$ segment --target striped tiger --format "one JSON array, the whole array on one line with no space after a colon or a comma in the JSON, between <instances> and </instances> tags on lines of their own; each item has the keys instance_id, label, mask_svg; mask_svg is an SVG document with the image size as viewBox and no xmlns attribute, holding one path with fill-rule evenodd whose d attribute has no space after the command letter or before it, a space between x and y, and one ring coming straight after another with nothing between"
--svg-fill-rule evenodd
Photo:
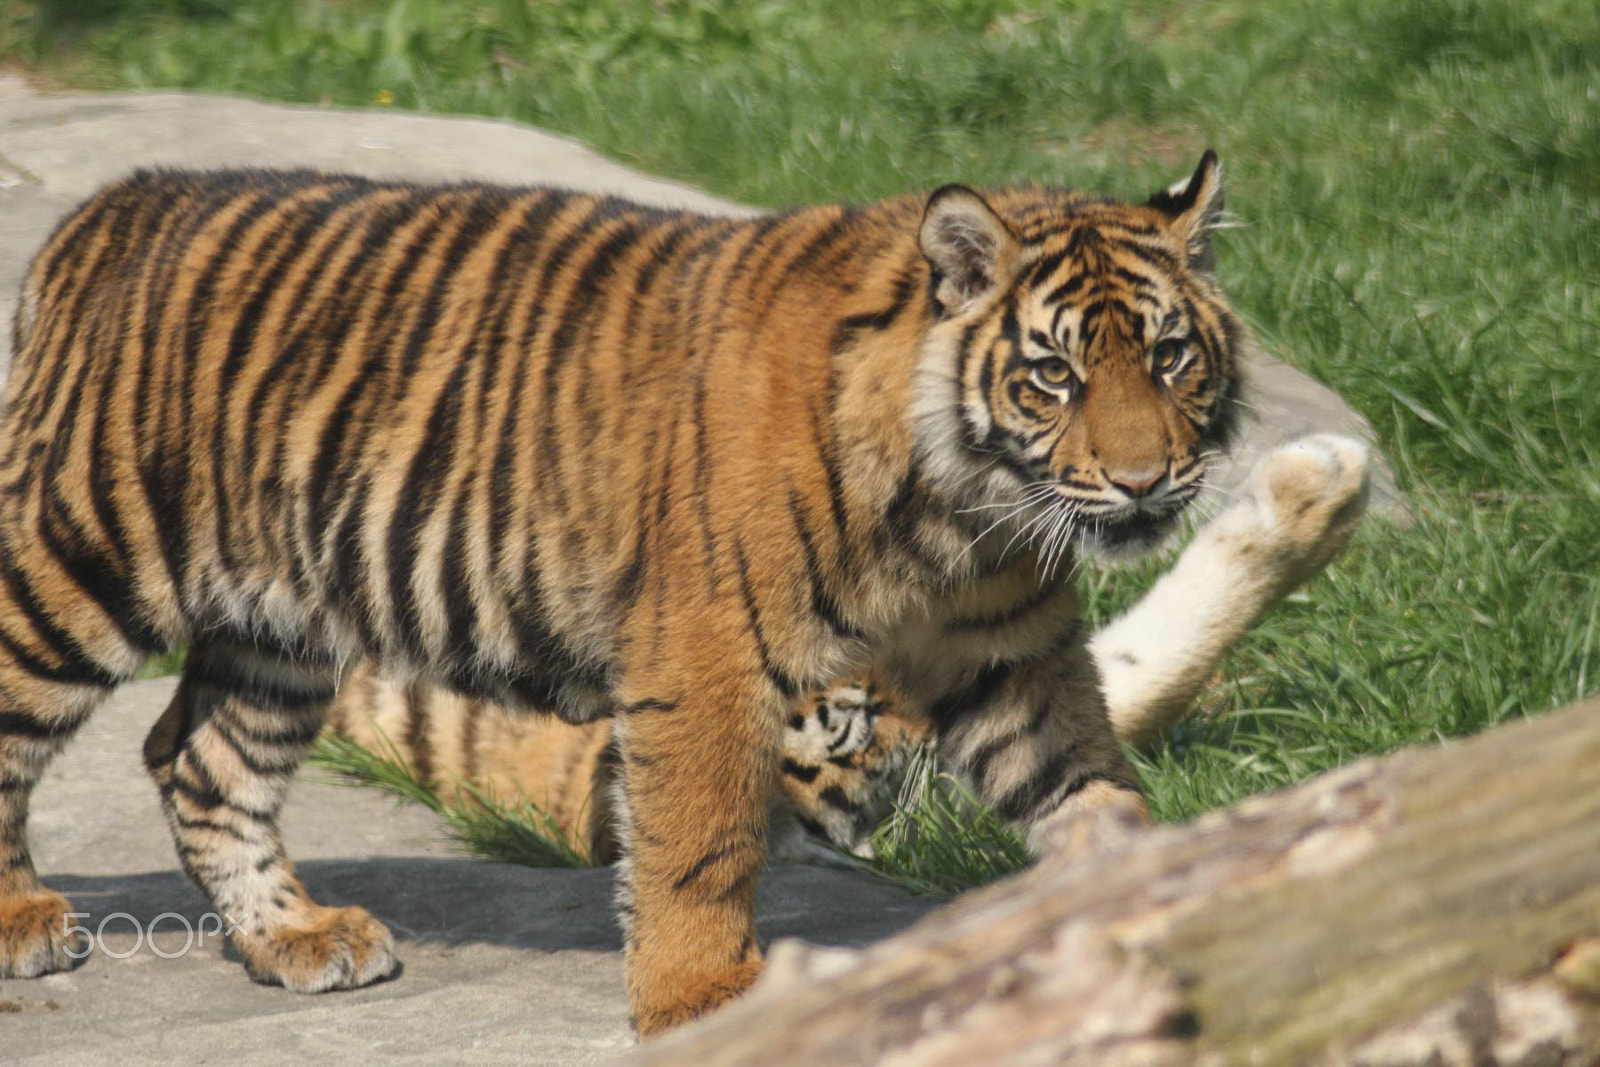
<instances>
[{"instance_id":1,"label":"striped tiger","mask_svg":"<svg viewBox=\"0 0 1600 1067\"><path fill-rule=\"evenodd\" d=\"M1105 691L1112 725L1121 741L1142 748L1186 714L1223 657L1261 617L1294 588L1323 568L1346 545L1365 511L1368 465L1366 445L1339 435L1312 435L1265 456L1222 512L1202 527L1174 565L1140 602L1096 634L1089 645ZM458 797L463 785L497 798L532 801L577 851L599 865L614 862L619 852L608 799L621 758L608 720L573 726L554 717L520 714L486 700L462 697L428 684L388 681L370 660L352 667L329 712L329 730L394 758L448 797ZM834 865L839 851L870 859L873 834L901 798L905 774L928 739L928 724L889 687L866 675L802 697L791 710L780 745L780 792L769 823L769 852L776 859Z\"/></svg>"},{"instance_id":2,"label":"striped tiger","mask_svg":"<svg viewBox=\"0 0 1600 1067\"><path fill-rule=\"evenodd\" d=\"M966 189L727 220L548 188L404 184L306 172L140 172L99 192L62 222L33 260L20 295L0 452L0 976L35 975L69 966L68 903L38 882L23 834L28 798L46 764L110 690L154 654L186 642L190 652L175 697L144 747L184 869L235 927L231 939L251 976L306 991L363 986L395 970L391 933L363 909L318 906L293 872L275 825L286 787L354 656L475 696L584 722L615 713L622 761L616 816L626 846L618 878L631 1012L644 1036L686 1021L747 989L762 967L752 913L784 717L798 694L871 666L927 715L945 758L1041 852L1074 853L1148 821L1136 774L1114 738L1070 581L1071 557L1082 548L1135 549L1157 540L1198 492L1233 419L1247 332L1218 289L1209 237L1222 203L1220 168L1209 152L1189 178L1139 204L1040 188Z\"/></svg>"}]
</instances>

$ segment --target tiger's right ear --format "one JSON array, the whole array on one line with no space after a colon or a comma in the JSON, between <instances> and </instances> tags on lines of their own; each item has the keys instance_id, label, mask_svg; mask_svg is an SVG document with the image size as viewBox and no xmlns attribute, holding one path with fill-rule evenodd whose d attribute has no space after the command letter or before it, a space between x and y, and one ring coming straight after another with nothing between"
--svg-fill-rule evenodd
<instances>
[{"instance_id":1,"label":"tiger's right ear","mask_svg":"<svg viewBox=\"0 0 1600 1067\"><path fill-rule=\"evenodd\" d=\"M933 272L933 294L943 314L957 314L990 292L1010 269L1019 246L1013 233L979 194L962 185L947 185L930 195L919 232L919 245Z\"/></svg>"}]
</instances>

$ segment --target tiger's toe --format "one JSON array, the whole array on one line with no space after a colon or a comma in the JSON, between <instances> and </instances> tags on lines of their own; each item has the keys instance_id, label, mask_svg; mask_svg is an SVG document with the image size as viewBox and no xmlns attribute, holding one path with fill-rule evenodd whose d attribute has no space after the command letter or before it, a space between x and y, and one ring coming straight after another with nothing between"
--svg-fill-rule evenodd
<instances>
[{"instance_id":1,"label":"tiger's toe","mask_svg":"<svg viewBox=\"0 0 1600 1067\"><path fill-rule=\"evenodd\" d=\"M30 978L73 969L88 954L88 943L83 934L72 933L71 906L65 898L47 890L38 890L24 896L0 902L0 978Z\"/></svg>"},{"instance_id":2,"label":"tiger's toe","mask_svg":"<svg viewBox=\"0 0 1600 1067\"><path fill-rule=\"evenodd\" d=\"M261 935L234 935L235 944L252 978L265 984L278 984L296 992L311 993L363 987L391 975L397 967L392 935L385 926L360 907L319 908L311 921L299 925L279 927Z\"/></svg>"}]
</instances>

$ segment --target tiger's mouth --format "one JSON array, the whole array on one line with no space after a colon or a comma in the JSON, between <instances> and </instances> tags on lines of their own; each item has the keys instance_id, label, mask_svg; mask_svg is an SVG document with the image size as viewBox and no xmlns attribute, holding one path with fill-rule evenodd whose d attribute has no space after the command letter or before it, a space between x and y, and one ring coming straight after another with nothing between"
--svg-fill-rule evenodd
<instances>
[{"instance_id":1,"label":"tiger's mouth","mask_svg":"<svg viewBox=\"0 0 1600 1067\"><path fill-rule=\"evenodd\" d=\"M1145 552L1158 546L1174 531L1181 516L1198 494L1198 489L1187 488L1153 501L1143 501L1111 509L1099 514L1083 517L1078 539L1089 550L1108 555L1123 555Z\"/></svg>"}]
</instances>

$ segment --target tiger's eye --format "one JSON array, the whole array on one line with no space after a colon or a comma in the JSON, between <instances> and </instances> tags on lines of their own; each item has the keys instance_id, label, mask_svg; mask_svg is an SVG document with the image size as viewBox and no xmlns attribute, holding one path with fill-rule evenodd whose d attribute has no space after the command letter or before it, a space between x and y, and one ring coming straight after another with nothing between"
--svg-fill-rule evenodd
<instances>
[{"instance_id":1,"label":"tiger's eye","mask_svg":"<svg viewBox=\"0 0 1600 1067\"><path fill-rule=\"evenodd\" d=\"M1152 369L1157 373L1167 373L1174 369L1182 359L1185 351L1185 344L1183 340L1175 338L1169 338L1158 343L1152 354Z\"/></svg>"},{"instance_id":2,"label":"tiger's eye","mask_svg":"<svg viewBox=\"0 0 1600 1067\"><path fill-rule=\"evenodd\" d=\"M1059 358L1049 358L1034 364L1033 370L1035 375L1040 382L1045 385L1058 388L1067 385L1074 380L1074 374L1070 364L1066 360Z\"/></svg>"}]
</instances>

